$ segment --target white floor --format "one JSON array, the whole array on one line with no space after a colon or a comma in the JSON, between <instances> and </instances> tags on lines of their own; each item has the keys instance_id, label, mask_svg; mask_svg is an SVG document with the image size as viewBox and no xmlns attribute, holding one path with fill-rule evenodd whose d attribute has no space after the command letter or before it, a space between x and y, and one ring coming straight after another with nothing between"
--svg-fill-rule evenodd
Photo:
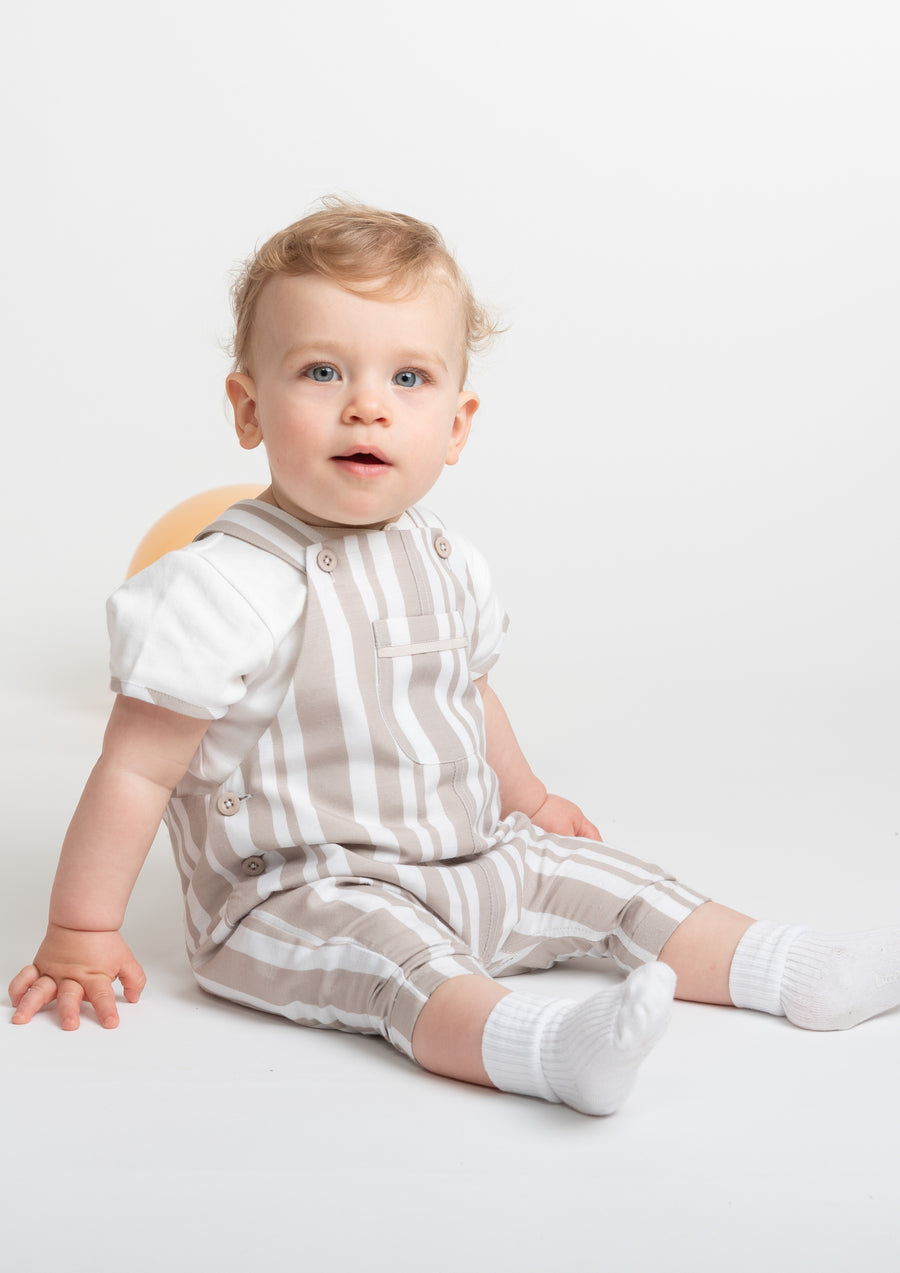
<instances>
[{"instance_id":1,"label":"white floor","mask_svg":"<svg viewBox=\"0 0 900 1273\"><path fill-rule=\"evenodd\" d=\"M895 1269L900 1258L900 1166L898 1162L900 1017L898 1011L846 1034L813 1035L757 1014L678 1004L668 1036L646 1064L630 1103L610 1120L591 1120L562 1108L447 1082L418 1071L378 1041L309 1031L214 1001L195 988L182 952L177 882L161 839L139 884L126 929L150 981L140 1005L122 1005L122 1028L110 1034L88 1019L77 1034L64 1034L48 1012L28 1028L1 1028L4 1266L12 1270L120 1270L272 1268L430 1270L622 1270ZM98 708L43 709L11 702L16 748L5 768L16 780L5 801L8 831L0 956L4 979L29 958L40 933L58 837L96 748L103 717ZM584 996L604 973L572 965L527 980L540 993ZM798 857L795 895L816 887L813 855ZM827 916L840 900L821 886L820 912ZM870 898L873 924L896 902ZM896 899L896 864L886 877Z\"/></svg>"}]
</instances>

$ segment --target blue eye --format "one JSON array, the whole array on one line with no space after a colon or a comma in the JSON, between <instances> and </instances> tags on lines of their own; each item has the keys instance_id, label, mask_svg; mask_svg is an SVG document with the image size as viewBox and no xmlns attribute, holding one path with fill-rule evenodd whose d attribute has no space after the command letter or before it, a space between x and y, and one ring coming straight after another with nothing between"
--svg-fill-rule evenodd
<instances>
[{"instance_id":1,"label":"blue eye","mask_svg":"<svg viewBox=\"0 0 900 1273\"><path fill-rule=\"evenodd\" d=\"M316 364L305 370L304 375L318 383L329 383L338 379L338 374L335 368L327 364Z\"/></svg>"},{"instance_id":2,"label":"blue eye","mask_svg":"<svg viewBox=\"0 0 900 1273\"><path fill-rule=\"evenodd\" d=\"M413 388L424 383L424 378L420 373L410 369L405 369L396 373L393 379L394 383L402 387Z\"/></svg>"}]
</instances>

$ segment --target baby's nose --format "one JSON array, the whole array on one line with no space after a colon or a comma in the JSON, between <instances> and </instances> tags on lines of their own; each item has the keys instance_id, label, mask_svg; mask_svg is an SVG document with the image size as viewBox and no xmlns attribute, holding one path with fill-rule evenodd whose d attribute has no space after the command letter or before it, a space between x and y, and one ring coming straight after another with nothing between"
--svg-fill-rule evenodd
<instances>
[{"instance_id":1,"label":"baby's nose","mask_svg":"<svg viewBox=\"0 0 900 1273\"><path fill-rule=\"evenodd\" d=\"M386 424L390 423L390 412L385 396L373 387L362 387L350 396L342 414L344 421L348 423L375 423Z\"/></svg>"}]
</instances>

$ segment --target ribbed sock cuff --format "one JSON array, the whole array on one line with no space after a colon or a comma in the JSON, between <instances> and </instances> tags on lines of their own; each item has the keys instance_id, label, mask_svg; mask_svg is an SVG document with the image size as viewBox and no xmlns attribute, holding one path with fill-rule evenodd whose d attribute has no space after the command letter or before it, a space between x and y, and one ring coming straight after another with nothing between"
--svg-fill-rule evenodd
<instances>
[{"instance_id":1,"label":"ribbed sock cuff","mask_svg":"<svg viewBox=\"0 0 900 1273\"><path fill-rule=\"evenodd\" d=\"M482 1040L482 1058L487 1074L494 1086L503 1091L538 1097L551 1102L559 1102L559 1098L550 1086L545 1076L541 1056L541 1043L547 1025L570 1007L570 1001L546 998L526 993L512 992L498 1002L487 1019Z\"/></svg>"},{"instance_id":2,"label":"ribbed sock cuff","mask_svg":"<svg viewBox=\"0 0 900 1273\"><path fill-rule=\"evenodd\" d=\"M747 930L736 949L730 972L729 988L732 1001L737 1007L748 1008L779 1016L786 1015L782 1006L782 989L788 952L798 936L809 930L801 926L779 924L769 921L758 921Z\"/></svg>"}]
</instances>

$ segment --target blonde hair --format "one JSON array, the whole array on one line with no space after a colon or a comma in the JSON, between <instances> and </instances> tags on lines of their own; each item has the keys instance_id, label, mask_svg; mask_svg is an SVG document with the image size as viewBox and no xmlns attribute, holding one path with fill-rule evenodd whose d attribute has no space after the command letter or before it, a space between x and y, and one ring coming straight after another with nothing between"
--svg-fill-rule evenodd
<instances>
[{"instance_id":1,"label":"blonde hair","mask_svg":"<svg viewBox=\"0 0 900 1273\"><path fill-rule=\"evenodd\" d=\"M272 277L282 274L298 276L316 274L332 280L349 291L379 299L394 300L414 295L428 281L435 278L445 281L460 302L463 322L463 381L468 369L468 355L483 348L501 328L485 307L477 301L466 278L436 228L405 214L390 212L329 196L318 210L273 235L245 264L231 288L235 326L232 350L235 372L248 371L255 313L262 290Z\"/></svg>"}]
</instances>

